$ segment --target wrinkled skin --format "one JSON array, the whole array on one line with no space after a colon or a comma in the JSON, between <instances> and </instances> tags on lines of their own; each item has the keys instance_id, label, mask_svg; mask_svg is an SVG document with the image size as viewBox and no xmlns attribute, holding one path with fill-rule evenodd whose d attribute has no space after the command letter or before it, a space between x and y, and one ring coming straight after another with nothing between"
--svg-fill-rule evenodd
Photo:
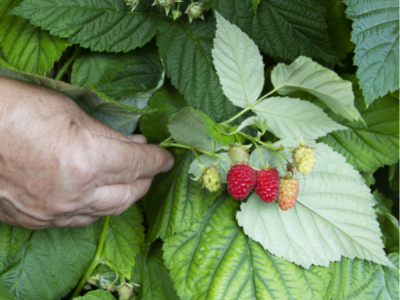
<instances>
[{"instance_id":1,"label":"wrinkled skin","mask_svg":"<svg viewBox=\"0 0 400 300\"><path fill-rule=\"evenodd\" d=\"M144 136L126 136L110 128L87 115L69 98L53 90L0 76L0 221L13 225L22 226L33 229L39 229L60 226L85 226L93 222L101 216L110 215L118 215L131 206L131 204L146 194L156 173L169 171L174 164L173 157L167 150L155 145L147 145Z\"/></svg>"}]
</instances>

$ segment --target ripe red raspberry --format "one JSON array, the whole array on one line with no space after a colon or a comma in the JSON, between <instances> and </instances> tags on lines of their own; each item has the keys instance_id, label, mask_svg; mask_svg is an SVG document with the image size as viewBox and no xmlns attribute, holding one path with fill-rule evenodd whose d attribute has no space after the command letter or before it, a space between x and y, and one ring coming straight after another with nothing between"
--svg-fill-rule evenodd
<instances>
[{"instance_id":1,"label":"ripe red raspberry","mask_svg":"<svg viewBox=\"0 0 400 300\"><path fill-rule=\"evenodd\" d=\"M251 189L255 186L257 179L256 171L248 165L244 164L239 164L232 166L227 175L227 189L231 196L237 200L242 200L250 193Z\"/></svg>"},{"instance_id":2,"label":"ripe red raspberry","mask_svg":"<svg viewBox=\"0 0 400 300\"><path fill-rule=\"evenodd\" d=\"M261 170L257 172L257 182L255 187L255 191L262 201L268 203L273 201L277 199L279 190L279 186L280 180L279 173L276 168L268 168L270 169Z\"/></svg>"},{"instance_id":3,"label":"ripe red raspberry","mask_svg":"<svg viewBox=\"0 0 400 300\"><path fill-rule=\"evenodd\" d=\"M297 198L297 197L299 190L299 183L298 179L292 178L282 178L280 182L279 190L279 194L277 200L278 206L279 204L280 209L285 211L291 208L295 205Z\"/></svg>"}]
</instances>

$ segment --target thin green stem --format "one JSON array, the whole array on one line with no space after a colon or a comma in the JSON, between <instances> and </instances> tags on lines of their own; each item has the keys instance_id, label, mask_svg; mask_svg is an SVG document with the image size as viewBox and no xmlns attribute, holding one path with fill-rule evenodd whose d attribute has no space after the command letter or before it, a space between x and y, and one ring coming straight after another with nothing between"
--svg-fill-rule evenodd
<instances>
[{"instance_id":1,"label":"thin green stem","mask_svg":"<svg viewBox=\"0 0 400 300\"><path fill-rule=\"evenodd\" d=\"M253 143L258 150L262 163L264 169L266 167L265 162L263 158L262 153L260 148L254 140Z\"/></svg>"},{"instance_id":2,"label":"thin green stem","mask_svg":"<svg viewBox=\"0 0 400 300\"><path fill-rule=\"evenodd\" d=\"M202 164L202 162L200 158L194 148L193 151L193 152L200 164Z\"/></svg>"},{"instance_id":3,"label":"thin green stem","mask_svg":"<svg viewBox=\"0 0 400 300\"><path fill-rule=\"evenodd\" d=\"M274 153L276 156L283 169L284 170L285 170L285 166L284 165L279 157L279 156L275 151Z\"/></svg>"},{"instance_id":4,"label":"thin green stem","mask_svg":"<svg viewBox=\"0 0 400 300\"><path fill-rule=\"evenodd\" d=\"M186 149L199 152L207 155L211 157L218 157L225 160L229 160L228 158L223 156L216 153L211 152L201 149L195 148L190 146L184 145L177 143L171 143L167 144L160 144L160 146L165 148L170 147L174 147Z\"/></svg>"},{"instance_id":5,"label":"thin green stem","mask_svg":"<svg viewBox=\"0 0 400 300\"><path fill-rule=\"evenodd\" d=\"M61 78L68 68L74 61L79 54L80 50L80 48L78 48L75 52L70 58L62 67L57 74L55 78L57 81Z\"/></svg>"},{"instance_id":6,"label":"thin green stem","mask_svg":"<svg viewBox=\"0 0 400 300\"><path fill-rule=\"evenodd\" d=\"M86 282L89 277L95 268L102 262L101 258L101 254L103 250L105 239L106 234L110 219L110 216L105 217L105 218L100 238L96 253L93 259L86 272L79 282L71 298L72 299L78 296Z\"/></svg>"},{"instance_id":7,"label":"thin green stem","mask_svg":"<svg viewBox=\"0 0 400 300\"><path fill-rule=\"evenodd\" d=\"M258 99L258 100L251 104L246 108L230 119L226 121L222 122L225 123L230 123L245 113L250 110L257 104L263 100L267 97L275 92L281 88L282 87L278 87L269 92L262 97Z\"/></svg>"}]
</instances>

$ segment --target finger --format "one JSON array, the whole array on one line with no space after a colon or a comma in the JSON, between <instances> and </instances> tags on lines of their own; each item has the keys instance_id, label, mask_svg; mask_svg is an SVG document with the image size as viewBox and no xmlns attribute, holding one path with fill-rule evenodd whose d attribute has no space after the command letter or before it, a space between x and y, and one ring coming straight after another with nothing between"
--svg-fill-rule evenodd
<instances>
[{"instance_id":1,"label":"finger","mask_svg":"<svg viewBox=\"0 0 400 300\"><path fill-rule=\"evenodd\" d=\"M153 178L142 178L144 179L139 179L130 184L118 185L114 185L98 187L89 202L89 206L86 208L92 216L99 216L118 215L129 208L133 203L143 197L148 192Z\"/></svg>"},{"instance_id":2,"label":"finger","mask_svg":"<svg viewBox=\"0 0 400 300\"><path fill-rule=\"evenodd\" d=\"M130 140L127 136L113 129L105 124L90 116L86 115L85 118L85 124L87 128L91 134L105 137L117 139L122 141L129 142Z\"/></svg>"},{"instance_id":3,"label":"finger","mask_svg":"<svg viewBox=\"0 0 400 300\"><path fill-rule=\"evenodd\" d=\"M93 146L96 152L96 164L101 167L102 173L97 180L97 186L106 185L131 183L138 178L150 178L161 172L167 172L174 166L174 159L171 153L164 149L156 145L150 145L135 143L128 143L114 139L106 138L98 136L94 136L94 142Z\"/></svg>"},{"instance_id":4,"label":"finger","mask_svg":"<svg viewBox=\"0 0 400 300\"><path fill-rule=\"evenodd\" d=\"M138 143L147 144L147 138L142 135L127 135L128 139L132 142Z\"/></svg>"},{"instance_id":5,"label":"finger","mask_svg":"<svg viewBox=\"0 0 400 300\"><path fill-rule=\"evenodd\" d=\"M96 221L99 217L93 216L80 215L76 215L76 216L60 218L53 221L52 222L52 226L55 227L82 227L87 226L91 224Z\"/></svg>"}]
</instances>

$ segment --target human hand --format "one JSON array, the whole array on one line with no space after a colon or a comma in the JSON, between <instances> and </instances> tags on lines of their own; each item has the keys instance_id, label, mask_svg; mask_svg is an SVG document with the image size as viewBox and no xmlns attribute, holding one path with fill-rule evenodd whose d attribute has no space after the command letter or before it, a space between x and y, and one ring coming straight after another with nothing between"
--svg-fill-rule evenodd
<instances>
[{"instance_id":1,"label":"human hand","mask_svg":"<svg viewBox=\"0 0 400 300\"><path fill-rule=\"evenodd\" d=\"M13 225L18 225L33 229L39 229L57 226L84 226L93 222L101 216L120 214L147 193L153 177L160 172L168 172L174 164L173 156L167 150L155 145L147 145L144 136L126 136L87 115L69 98L53 90L0 76L0 221Z\"/></svg>"}]
</instances>

